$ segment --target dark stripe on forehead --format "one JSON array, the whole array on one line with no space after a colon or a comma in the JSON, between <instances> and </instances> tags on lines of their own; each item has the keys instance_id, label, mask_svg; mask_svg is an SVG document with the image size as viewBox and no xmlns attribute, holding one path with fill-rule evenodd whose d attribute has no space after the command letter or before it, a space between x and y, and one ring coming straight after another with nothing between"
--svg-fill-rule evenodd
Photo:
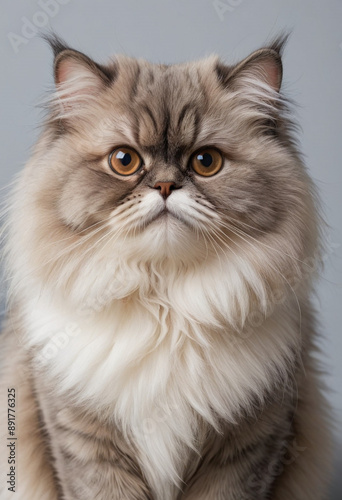
<instances>
[{"instance_id":1,"label":"dark stripe on forehead","mask_svg":"<svg viewBox=\"0 0 342 500\"><path fill-rule=\"evenodd\" d=\"M162 153L166 162L169 160L169 136L168 138L170 123L170 112L167 106L165 104L164 121L164 126L162 138L162 143L161 145L162 149Z\"/></svg>"},{"instance_id":2,"label":"dark stripe on forehead","mask_svg":"<svg viewBox=\"0 0 342 500\"><path fill-rule=\"evenodd\" d=\"M139 148L141 147L140 140L139 141L140 131L140 123L139 118L136 113L132 110L131 111L131 118L132 116L131 124L133 136L136 143L138 144Z\"/></svg>"},{"instance_id":3,"label":"dark stripe on forehead","mask_svg":"<svg viewBox=\"0 0 342 500\"><path fill-rule=\"evenodd\" d=\"M158 133L158 126L157 121L148 105L143 105L140 112L141 113L131 110L131 118L132 116L131 124L133 136L136 143L141 151L144 150L149 152L153 157L156 153L157 149L157 145L143 144L140 139L141 126L146 127L146 123L142 125L142 112L146 113L149 117L153 126L156 137Z\"/></svg>"},{"instance_id":4,"label":"dark stripe on forehead","mask_svg":"<svg viewBox=\"0 0 342 500\"><path fill-rule=\"evenodd\" d=\"M201 129L201 119L200 114L197 109L194 111L195 117L194 124L194 128L193 141L192 139L193 145L196 141L198 136Z\"/></svg>"},{"instance_id":5,"label":"dark stripe on forehead","mask_svg":"<svg viewBox=\"0 0 342 500\"><path fill-rule=\"evenodd\" d=\"M194 118L193 137L192 135L191 145L194 145L196 141L199 134L201 122L201 119L199 111L194 107L195 108L192 108Z\"/></svg>"},{"instance_id":6,"label":"dark stripe on forehead","mask_svg":"<svg viewBox=\"0 0 342 500\"><path fill-rule=\"evenodd\" d=\"M198 111L196 103L191 103L191 102L184 105L179 115L177 123L177 128L181 133L181 128L186 117L190 117L192 121L193 131L191 139L187 141L186 146L191 147L194 145L198 136L200 128L201 120L199 111Z\"/></svg>"},{"instance_id":7,"label":"dark stripe on forehead","mask_svg":"<svg viewBox=\"0 0 342 500\"><path fill-rule=\"evenodd\" d=\"M178 129L181 125L188 111L191 107L190 103L188 103L184 105L179 115L178 121L177 124Z\"/></svg>"},{"instance_id":8,"label":"dark stripe on forehead","mask_svg":"<svg viewBox=\"0 0 342 500\"><path fill-rule=\"evenodd\" d=\"M133 100L137 93L137 90L140 77L141 69L138 65L134 76L133 83L130 94L130 100Z\"/></svg>"},{"instance_id":9,"label":"dark stripe on forehead","mask_svg":"<svg viewBox=\"0 0 342 500\"><path fill-rule=\"evenodd\" d=\"M144 105L142 109L148 114L151 119L151 120L153 124L154 129L157 134L158 130L158 127L157 122L151 110L148 105Z\"/></svg>"},{"instance_id":10,"label":"dark stripe on forehead","mask_svg":"<svg viewBox=\"0 0 342 500\"><path fill-rule=\"evenodd\" d=\"M148 76L147 85L152 85L154 83L155 77L154 73L152 69L150 69L148 73Z\"/></svg>"}]
</instances>

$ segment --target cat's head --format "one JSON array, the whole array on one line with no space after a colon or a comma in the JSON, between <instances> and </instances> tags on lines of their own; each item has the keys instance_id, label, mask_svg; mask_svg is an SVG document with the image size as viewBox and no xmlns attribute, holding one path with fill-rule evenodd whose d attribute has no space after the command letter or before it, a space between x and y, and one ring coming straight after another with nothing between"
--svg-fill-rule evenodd
<instances>
[{"instance_id":1,"label":"cat's head","mask_svg":"<svg viewBox=\"0 0 342 500\"><path fill-rule=\"evenodd\" d=\"M24 249L25 257L21 263L23 277L27 265L33 274L56 285L68 286L75 280L91 275L94 283L102 275L111 276L111 268L125 282L125 266L137 269L171 265L173 269L200 266L205 262L234 262L246 276L259 273L263 280L278 280L280 274L289 276L305 257L312 254L315 242L315 219L310 185L291 137L292 127L280 89L282 80L281 41L256 51L240 63L228 67L215 56L195 62L171 65L155 64L123 56L117 57L106 65L100 65L85 55L69 48L54 39L52 43L55 53L54 70L56 89L49 106L49 116L43 133L17 187L13 211L11 245L18 263L20 247ZM128 290L137 285L126 285Z\"/></svg>"}]
</instances>

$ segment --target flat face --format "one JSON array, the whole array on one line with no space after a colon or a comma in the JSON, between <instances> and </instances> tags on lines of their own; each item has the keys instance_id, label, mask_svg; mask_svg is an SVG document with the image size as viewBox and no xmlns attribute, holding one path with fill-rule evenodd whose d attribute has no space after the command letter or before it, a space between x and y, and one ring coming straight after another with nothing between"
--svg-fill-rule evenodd
<instances>
[{"instance_id":1,"label":"flat face","mask_svg":"<svg viewBox=\"0 0 342 500\"><path fill-rule=\"evenodd\" d=\"M231 83L223 81L222 68L215 56L196 63L171 66L157 65L122 57L105 70L108 77L92 68L84 67L84 61L73 61L60 71L60 77L74 81L79 74L78 87L71 89L64 102L62 127L52 145L56 152L55 163L59 165L62 182L54 195L60 221L76 232L103 221L116 230L118 238L153 230L153 237L162 238L165 252L169 242L184 244L187 250L189 239L196 237L198 246L208 245L208 240L218 237L228 244L235 226L253 233L259 230L273 231L279 221L286 205L286 190L283 174L287 174L288 152L279 139L269 116L272 100L259 83L249 96L245 74L235 77ZM158 184L168 183L171 187L167 197ZM267 96L271 100L267 104L263 103ZM259 91L259 103L254 103ZM278 176L277 169L283 172Z\"/></svg>"}]
</instances>

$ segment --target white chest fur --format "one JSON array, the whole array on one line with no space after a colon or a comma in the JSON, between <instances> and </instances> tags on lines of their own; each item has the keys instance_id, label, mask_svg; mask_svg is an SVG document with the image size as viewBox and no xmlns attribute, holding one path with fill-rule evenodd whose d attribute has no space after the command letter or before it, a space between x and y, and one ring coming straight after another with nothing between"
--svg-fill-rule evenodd
<instances>
[{"instance_id":1,"label":"white chest fur","mask_svg":"<svg viewBox=\"0 0 342 500\"><path fill-rule=\"evenodd\" d=\"M263 396L266 388L286 374L286 368L293 355L293 347L299 342L295 319L285 303L260 325L249 332L236 333L227 318L233 300L228 293L222 298L222 282L216 293L221 295L215 311L210 285L215 279L208 280L205 294L194 277L179 284L173 283L167 294L160 293L142 297L135 293L125 299L113 301L99 311L93 310L84 315L62 301L50 300L43 294L38 300L27 301L25 317L27 332L27 344L38 348L37 360L46 367L53 378L60 381L57 392L72 391L80 403L85 401L101 414L113 419L128 435L132 436L140 452L141 466L153 486L158 499L169 500L181 474L181 465L195 441L198 415L216 426L215 415L233 422L246 401ZM220 313L226 301L226 314Z\"/></svg>"}]
</instances>

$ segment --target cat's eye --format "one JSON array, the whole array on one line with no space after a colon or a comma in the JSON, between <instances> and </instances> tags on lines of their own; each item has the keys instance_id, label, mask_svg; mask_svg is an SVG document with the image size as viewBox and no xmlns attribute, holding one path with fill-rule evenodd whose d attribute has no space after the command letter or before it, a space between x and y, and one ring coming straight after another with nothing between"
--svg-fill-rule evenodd
<instances>
[{"instance_id":1,"label":"cat's eye","mask_svg":"<svg viewBox=\"0 0 342 500\"><path fill-rule=\"evenodd\" d=\"M191 165L194 171L198 174L202 176L212 176L218 172L221 168L223 164L223 158L221 153L217 149L213 148L203 148L203 149L196 151L193 155L191 159Z\"/></svg>"},{"instance_id":2,"label":"cat's eye","mask_svg":"<svg viewBox=\"0 0 342 500\"><path fill-rule=\"evenodd\" d=\"M109 165L112 170L116 173L120 175L127 176L131 175L135 173L139 170L142 165L142 159L138 153L134 149L127 147L119 147L114 150L109 156Z\"/></svg>"}]
</instances>

